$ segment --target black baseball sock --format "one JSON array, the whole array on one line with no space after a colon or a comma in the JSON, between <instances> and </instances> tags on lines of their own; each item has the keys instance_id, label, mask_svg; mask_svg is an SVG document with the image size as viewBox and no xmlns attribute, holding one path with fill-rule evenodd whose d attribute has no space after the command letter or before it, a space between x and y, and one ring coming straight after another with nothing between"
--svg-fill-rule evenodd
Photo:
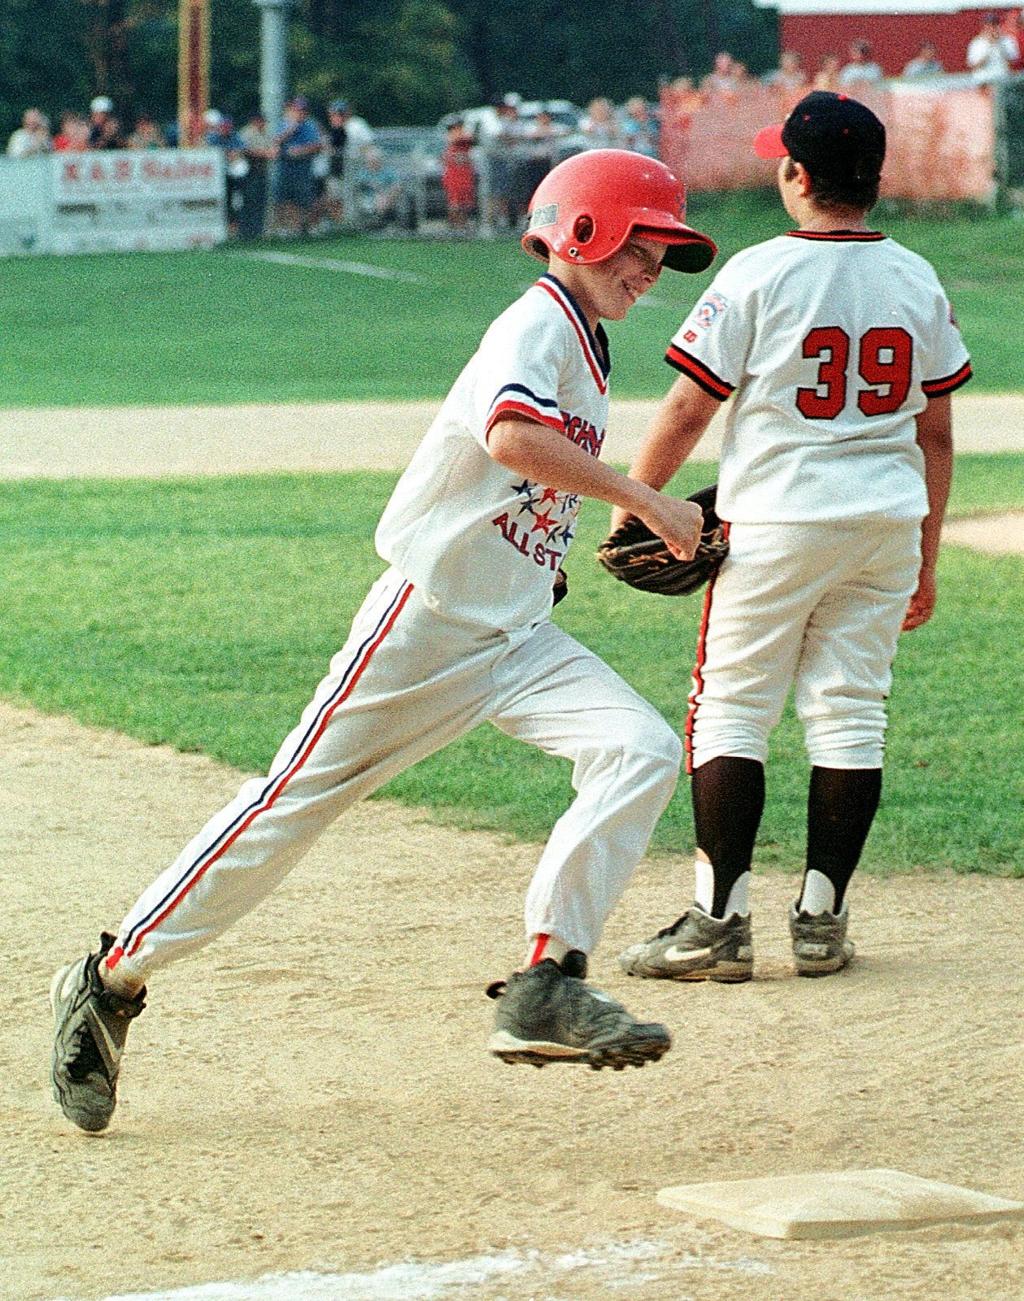
<instances>
[{"instance_id":1,"label":"black baseball sock","mask_svg":"<svg viewBox=\"0 0 1024 1301\"><path fill-rule=\"evenodd\" d=\"M719 756L698 767L693 773L691 790L697 846L710 860L714 876L713 917L724 917L732 885L751 867L754 842L764 807L765 789L763 764L753 759L731 756Z\"/></svg>"},{"instance_id":2,"label":"black baseball sock","mask_svg":"<svg viewBox=\"0 0 1024 1301\"><path fill-rule=\"evenodd\" d=\"M858 862L879 803L882 783L882 768L848 770L812 767L808 797L808 830L806 868L800 902L803 907L808 874L813 871L826 876L834 889L834 903L830 911L837 913L841 910L848 882Z\"/></svg>"}]
</instances>

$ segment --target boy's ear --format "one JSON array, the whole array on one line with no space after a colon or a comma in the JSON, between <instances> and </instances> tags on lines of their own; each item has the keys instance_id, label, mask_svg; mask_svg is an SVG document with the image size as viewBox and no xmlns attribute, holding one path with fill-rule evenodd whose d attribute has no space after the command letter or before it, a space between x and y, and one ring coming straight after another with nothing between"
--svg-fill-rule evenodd
<instances>
[{"instance_id":1,"label":"boy's ear","mask_svg":"<svg viewBox=\"0 0 1024 1301\"><path fill-rule=\"evenodd\" d=\"M813 182L809 173L804 165L794 160L793 165L795 169L799 195L805 199L813 193Z\"/></svg>"}]
</instances>

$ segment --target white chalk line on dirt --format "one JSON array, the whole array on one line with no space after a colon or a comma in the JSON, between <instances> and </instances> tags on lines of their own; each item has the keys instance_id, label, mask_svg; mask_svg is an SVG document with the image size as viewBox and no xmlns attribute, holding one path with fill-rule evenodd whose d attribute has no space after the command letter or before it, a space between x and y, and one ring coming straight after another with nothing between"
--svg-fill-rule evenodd
<instances>
[{"instance_id":1,"label":"white chalk line on dirt","mask_svg":"<svg viewBox=\"0 0 1024 1301\"><path fill-rule=\"evenodd\" d=\"M484 1286L502 1277L540 1274L552 1300L558 1297L558 1286L582 1270L598 1271L589 1278L608 1290L621 1291L663 1278L665 1272L702 1271L767 1276L776 1272L768 1263L746 1256L724 1261L690 1253L665 1260L669 1245L660 1241L610 1242L605 1248L554 1255L512 1250L450 1262L401 1262L366 1273L326 1274L304 1271L273 1274L245 1282L213 1282L157 1292L122 1294L107 1297L104 1301L435 1301L454 1288L463 1297L470 1295L465 1289Z\"/></svg>"},{"instance_id":2,"label":"white chalk line on dirt","mask_svg":"<svg viewBox=\"0 0 1024 1301\"><path fill-rule=\"evenodd\" d=\"M428 283L424 278L414 273L377 265L352 261L274 251L250 251L230 254L229 256L240 257L282 265L340 273L359 275L372 278L418 284Z\"/></svg>"}]
</instances>

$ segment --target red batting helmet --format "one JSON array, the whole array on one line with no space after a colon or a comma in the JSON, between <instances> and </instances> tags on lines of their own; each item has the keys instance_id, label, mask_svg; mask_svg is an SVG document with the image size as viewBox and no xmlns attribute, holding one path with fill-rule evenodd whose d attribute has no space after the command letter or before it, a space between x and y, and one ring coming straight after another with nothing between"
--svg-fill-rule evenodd
<instances>
[{"instance_id":1,"label":"red batting helmet","mask_svg":"<svg viewBox=\"0 0 1024 1301\"><path fill-rule=\"evenodd\" d=\"M537 188L530 203L528 227L521 241L524 250L545 262L550 254L570 264L592 264L612 257L634 233L667 244L664 265L678 271L700 272L716 257L717 249L711 239L685 225L685 187L662 162L644 155L624 150L604 149L584 152L566 159L551 170Z\"/></svg>"}]
</instances>

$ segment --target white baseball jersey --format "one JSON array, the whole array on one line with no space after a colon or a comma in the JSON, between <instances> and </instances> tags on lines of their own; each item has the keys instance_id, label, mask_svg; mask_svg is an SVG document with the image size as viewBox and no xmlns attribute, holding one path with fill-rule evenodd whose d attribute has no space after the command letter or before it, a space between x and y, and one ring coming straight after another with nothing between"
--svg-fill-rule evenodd
<instances>
[{"instance_id":1,"label":"white baseball jersey","mask_svg":"<svg viewBox=\"0 0 1024 1301\"><path fill-rule=\"evenodd\" d=\"M969 358L942 287L930 263L878 232L792 232L744 250L729 260L673 338L666 359L717 399L732 397L720 461L717 508L721 518L738 523L796 523L866 517L919 520L928 513L922 454L916 442L915 418L931 397L949 393L971 378Z\"/></svg>"},{"instance_id":2,"label":"white baseball jersey","mask_svg":"<svg viewBox=\"0 0 1024 1301\"><path fill-rule=\"evenodd\" d=\"M413 583L427 607L452 620L505 631L534 624L551 613L553 580L574 535L580 498L522 478L489 457L486 440L495 422L505 415L520 415L548 426L596 457L600 454L607 424L609 357L604 328L591 331L575 299L553 275L547 273L495 320L453 387L399 483L377 527L377 552Z\"/></svg>"}]
</instances>

